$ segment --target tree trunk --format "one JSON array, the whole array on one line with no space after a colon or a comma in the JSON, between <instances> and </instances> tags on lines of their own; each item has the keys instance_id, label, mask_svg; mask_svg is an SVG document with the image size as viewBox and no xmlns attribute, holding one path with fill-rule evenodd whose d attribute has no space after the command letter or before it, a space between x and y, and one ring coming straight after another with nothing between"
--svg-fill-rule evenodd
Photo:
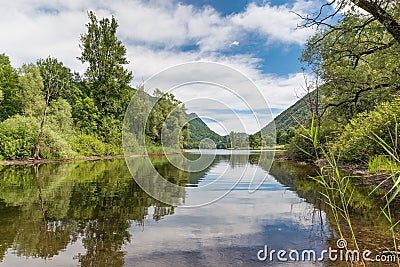
<instances>
[{"instance_id":1,"label":"tree trunk","mask_svg":"<svg viewBox=\"0 0 400 267\"><path fill-rule=\"evenodd\" d=\"M394 38L397 42L399 45L400 43L400 26L399 22L378 4L370 0L360 0L358 1L352 0L352 2L361 8L369 13L381 23L388 31Z\"/></svg>"},{"instance_id":2,"label":"tree trunk","mask_svg":"<svg viewBox=\"0 0 400 267\"><path fill-rule=\"evenodd\" d=\"M41 208L43 221L44 221L45 225L47 224L46 219L46 214L44 206L44 204L42 196L42 189L40 181L39 164L34 164L34 171L35 177L37 181L38 193L39 199L39 203Z\"/></svg>"},{"instance_id":3,"label":"tree trunk","mask_svg":"<svg viewBox=\"0 0 400 267\"><path fill-rule=\"evenodd\" d=\"M38 139L37 142L34 154L34 159L40 159L39 155L41 142L43 137L43 128L45 123L47 112L48 107L49 105L49 101L50 95L48 94L46 98L46 102L45 107L43 113L43 114L39 131Z\"/></svg>"}]
</instances>

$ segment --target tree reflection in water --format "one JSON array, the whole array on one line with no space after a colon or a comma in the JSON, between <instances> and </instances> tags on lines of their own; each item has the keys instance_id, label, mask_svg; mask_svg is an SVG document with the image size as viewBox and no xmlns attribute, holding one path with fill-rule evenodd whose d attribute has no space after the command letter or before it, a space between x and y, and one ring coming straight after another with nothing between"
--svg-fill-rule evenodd
<instances>
[{"instance_id":1,"label":"tree reflection in water","mask_svg":"<svg viewBox=\"0 0 400 267\"><path fill-rule=\"evenodd\" d=\"M73 244L81 244L84 249L73 257L83 266L123 266L125 262L124 246L134 241L131 228L136 227L143 229L148 220L158 221L175 213L175 207L164 204L151 197L138 186L127 168L124 160L104 160L93 162L60 163L22 167L18 166L0 168L0 263L9 249L17 256L47 259L52 259ZM375 197L367 196L370 189L354 184L354 195L351 207L354 217L354 226L358 232L362 248L374 249L378 250L388 244L387 225L380 215L380 196ZM321 189L308 176L316 170L312 167L294 162L275 162L269 172L278 182L297 194L301 198L314 205L316 212L323 211L326 215L326 222L331 232L327 245L334 247L335 237L334 223L329 209L321 199L319 193ZM251 153L250 155L217 155L211 166L200 172L191 173L182 171L170 165L164 157L151 158L157 171L172 182L179 185L196 185L212 167L221 162L228 163L232 169L248 164L261 166L267 172L272 159L268 154ZM142 158L131 159L133 174L136 178L145 177L147 183L152 183L150 167ZM164 196L173 203L184 202L186 193L183 186L181 190L170 192L166 191Z\"/></svg>"}]
</instances>

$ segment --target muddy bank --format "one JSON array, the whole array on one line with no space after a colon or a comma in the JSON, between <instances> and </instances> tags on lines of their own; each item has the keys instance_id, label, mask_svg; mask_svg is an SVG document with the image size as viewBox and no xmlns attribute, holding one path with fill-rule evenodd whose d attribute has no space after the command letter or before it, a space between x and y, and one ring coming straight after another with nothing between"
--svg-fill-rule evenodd
<instances>
[{"instance_id":1,"label":"muddy bank","mask_svg":"<svg viewBox=\"0 0 400 267\"><path fill-rule=\"evenodd\" d=\"M394 184L393 180L391 178L391 174L387 172L380 172L372 174L368 172L368 163L343 163L339 162L338 165L339 169L345 173L344 175L351 176L358 180L362 183L374 187L378 187L388 192L390 191ZM324 159L320 159L313 162L316 166L321 167L329 167L329 163Z\"/></svg>"},{"instance_id":2,"label":"muddy bank","mask_svg":"<svg viewBox=\"0 0 400 267\"><path fill-rule=\"evenodd\" d=\"M339 169L343 172L343 175L351 176L359 180L363 184L375 187L380 186L378 187L388 192L391 190L394 184L393 180L391 178L391 174L387 172L382 172L371 174L368 170L368 165L365 163L347 163L339 162L338 165ZM274 161L280 162L289 161L294 161L301 164L312 164L319 168L329 168L330 166L327 160L323 159L315 160L316 161L309 160L307 161L294 159L286 155L275 155Z\"/></svg>"},{"instance_id":3,"label":"muddy bank","mask_svg":"<svg viewBox=\"0 0 400 267\"><path fill-rule=\"evenodd\" d=\"M128 158L145 157L141 155L123 156L125 155L117 155L115 156L95 156L78 158L58 159L36 159L14 160L8 160L0 161L0 166L22 165L42 164L59 162L63 163L64 162L85 161L91 161L109 159L113 159Z\"/></svg>"}]
</instances>

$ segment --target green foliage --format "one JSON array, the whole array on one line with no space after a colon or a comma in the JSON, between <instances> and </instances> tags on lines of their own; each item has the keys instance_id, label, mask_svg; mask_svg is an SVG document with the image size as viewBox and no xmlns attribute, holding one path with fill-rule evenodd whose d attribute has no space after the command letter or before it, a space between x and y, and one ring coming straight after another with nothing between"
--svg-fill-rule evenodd
<instances>
[{"instance_id":1,"label":"green foliage","mask_svg":"<svg viewBox=\"0 0 400 267\"><path fill-rule=\"evenodd\" d=\"M121 41L117 38L116 34L118 26L117 20L113 17L111 19L105 18L98 20L91 10L88 14L90 21L87 25L87 34L82 34L80 39L81 43L80 46L82 53L79 59L83 63L88 63L89 66L85 73L85 75L89 82L93 94L89 96L94 99L97 107L102 115L108 116L112 115L116 118L120 117L121 119L130 99L133 95L133 90L128 86L133 77L132 73L123 67L129 63L126 57L126 49Z\"/></svg>"},{"instance_id":2,"label":"green foliage","mask_svg":"<svg viewBox=\"0 0 400 267\"><path fill-rule=\"evenodd\" d=\"M152 108L148 118L145 131L148 142L156 144L161 144L161 141L164 141L167 147L178 143L182 147L184 142L184 138L188 135L188 128L186 121L185 107L175 97L175 96L169 93L164 93L157 88L153 95L157 98L157 101ZM161 140L163 135L164 140Z\"/></svg>"},{"instance_id":3,"label":"green foliage","mask_svg":"<svg viewBox=\"0 0 400 267\"><path fill-rule=\"evenodd\" d=\"M43 81L39 68L34 64L25 64L20 68L19 73L19 80L20 88L18 92L17 98L21 106L21 114L28 117L33 117L38 118L42 116L45 104L45 99L43 89L44 88Z\"/></svg>"},{"instance_id":4,"label":"green foliage","mask_svg":"<svg viewBox=\"0 0 400 267\"><path fill-rule=\"evenodd\" d=\"M256 134L249 135L248 140L249 138L249 144L250 148L255 149L260 149L262 146L262 142L261 133L254 133Z\"/></svg>"},{"instance_id":5,"label":"green foliage","mask_svg":"<svg viewBox=\"0 0 400 267\"><path fill-rule=\"evenodd\" d=\"M77 156L100 156L108 154L107 147L103 142L94 136L83 133L77 135L71 140L70 141L72 149L77 152Z\"/></svg>"},{"instance_id":6,"label":"green foliage","mask_svg":"<svg viewBox=\"0 0 400 267\"><path fill-rule=\"evenodd\" d=\"M103 142L109 144L109 148L110 150L107 154L115 155L118 154L123 154L122 147L122 125L121 121L114 118L110 116L106 116L102 118L101 122L101 126L99 130L99 133Z\"/></svg>"},{"instance_id":7,"label":"green foliage","mask_svg":"<svg viewBox=\"0 0 400 267\"><path fill-rule=\"evenodd\" d=\"M40 156L42 158L70 158L74 157L75 154L70 145L62 136L61 134L54 131L47 127L46 127L44 131L43 140L41 145Z\"/></svg>"},{"instance_id":8,"label":"green foliage","mask_svg":"<svg viewBox=\"0 0 400 267\"><path fill-rule=\"evenodd\" d=\"M82 132L87 133L92 133L98 131L99 115L98 109L94 102L93 98L87 97L77 99L73 107L72 111L72 115L76 125Z\"/></svg>"},{"instance_id":9,"label":"green foliage","mask_svg":"<svg viewBox=\"0 0 400 267\"><path fill-rule=\"evenodd\" d=\"M331 121L327 121L323 122L323 125L317 126L315 121L312 117L310 128L306 128L306 126L300 124L298 129L294 130L294 134L293 138L291 138L289 143L286 147L288 151L289 156L293 158L300 159L304 159L308 160L318 158L318 155L324 150L330 151L331 142L330 142L337 139L337 137L341 132L342 127L336 123Z\"/></svg>"},{"instance_id":10,"label":"green foliage","mask_svg":"<svg viewBox=\"0 0 400 267\"><path fill-rule=\"evenodd\" d=\"M185 148L199 148L199 145L202 140L207 138L213 141L215 144L217 148L224 148L226 147L225 140L220 136L209 128L196 114L192 113L188 115L189 135L188 139L185 143Z\"/></svg>"},{"instance_id":11,"label":"green foliage","mask_svg":"<svg viewBox=\"0 0 400 267\"><path fill-rule=\"evenodd\" d=\"M400 121L400 99L398 98L391 102L386 102L379 105L373 110L369 112L364 112L360 114L355 118L351 120L349 124L345 126L343 132L338 139L338 140L332 143L333 149L338 155L339 153L341 159L350 161L353 160L367 160L373 156L386 154L387 152L375 139L374 135L376 135L389 144L393 143L393 137L398 136L398 129L396 126L397 122ZM394 149L398 150L400 148L396 147Z\"/></svg>"},{"instance_id":12,"label":"green foliage","mask_svg":"<svg viewBox=\"0 0 400 267\"><path fill-rule=\"evenodd\" d=\"M23 159L32 157L37 139L39 127L39 122L36 118L30 117L24 117L17 115L6 120L0 124L0 154L6 159ZM46 128L45 127L42 148L41 157L46 158L65 158L72 157L74 154L68 143L58 134L50 129Z\"/></svg>"},{"instance_id":13,"label":"green foliage","mask_svg":"<svg viewBox=\"0 0 400 267\"><path fill-rule=\"evenodd\" d=\"M310 132L308 130L302 127L299 127L299 128L295 130L294 135L287 147L289 156L296 159L314 159L315 155L314 151L315 152L313 144L307 136Z\"/></svg>"},{"instance_id":14,"label":"green foliage","mask_svg":"<svg viewBox=\"0 0 400 267\"><path fill-rule=\"evenodd\" d=\"M379 156L374 156L368 160L368 169L369 173L386 172L398 172L400 171L400 167L398 163L398 162L392 160L386 156L382 155L377 155Z\"/></svg>"},{"instance_id":15,"label":"green foliage","mask_svg":"<svg viewBox=\"0 0 400 267\"><path fill-rule=\"evenodd\" d=\"M299 123L303 125L309 126L311 121L312 114L310 110L309 104L307 103L309 98L315 98L315 91L312 91L297 101L291 106L282 112L274 118L274 121L265 126L260 132L267 132L272 127L276 127L276 132L277 144L288 144L290 139L294 134L294 130L299 127ZM323 88L320 88L319 94L323 96Z\"/></svg>"},{"instance_id":16,"label":"green foliage","mask_svg":"<svg viewBox=\"0 0 400 267\"><path fill-rule=\"evenodd\" d=\"M295 130L297 130L293 127L289 127L287 130L280 129L276 131L277 144L282 145L289 144L291 139L295 136Z\"/></svg>"},{"instance_id":17,"label":"green foliage","mask_svg":"<svg viewBox=\"0 0 400 267\"><path fill-rule=\"evenodd\" d=\"M392 35L382 29L382 25L377 21L369 20L369 18L348 13L338 24L335 30L328 28L320 30L309 40L301 58L303 62L307 63L309 68L320 74L325 83L324 87L323 108L327 108L325 116L345 124L356 115L361 112L371 110L378 104L384 101L389 101L400 90L400 45L394 40Z\"/></svg>"},{"instance_id":18,"label":"green foliage","mask_svg":"<svg viewBox=\"0 0 400 267\"><path fill-rule=\"evenodd\" d=\"M72 109L68 102L64 99L60 98L53 101L50 106L48 114L48 127L60 133L64 136L68 136L73 135L73 121L71 111Z\"/></svg>"},{"instance_id":19,"label":"green foliage","mask_svg":"<svg viewBox=\"0 0 400 267\"><path fill-rule=\"evenodd\" d=\"M3 54L0 54L0 86L1 96L0 101L1 99L0 112L0 122L20 112L21 105L18 103L17 94L19 84L18 83L18 74L16 70L12 67L10 62L9 57Z\"/></svg>"},{"instance_id":20,"label":"green foliage","mask_svg":"<svg viewBox=\"0 0 400 267\"><path fill-rule=\"evenodd\" d=\"M28 118L17 115L6 120L0 124L0 154L6 159L19 159L28 158L32 157L37 139L39 126L39 122L34 118Z\"/></svg>"},{"instance_id":21,"label":"green foliage","mask_svg":"<svg viewBox=\"0 0 400 267\"><path fill-rule=\"evenodd\" d=\"M231 131L228 138L227 143L227 148L238 149L244 148L248 149L249 147L249 138L247 134L245 133L243 133Z\"/></svg>"},{"instance_id":22,"label":"green foliage","mask_svg":"<svg viewBox=\"0 0 400 267\"><path fill-rule=\"evenodd\" d=\"M39 68L41 76L43 80L43 84L44 96L47 102L51 101L67 94L72 88L72 74L69 68L65 67L62 62L55 58L49 56L45 59L40 59L37 61L37 65Z\"/></svg>"}]
</instances>

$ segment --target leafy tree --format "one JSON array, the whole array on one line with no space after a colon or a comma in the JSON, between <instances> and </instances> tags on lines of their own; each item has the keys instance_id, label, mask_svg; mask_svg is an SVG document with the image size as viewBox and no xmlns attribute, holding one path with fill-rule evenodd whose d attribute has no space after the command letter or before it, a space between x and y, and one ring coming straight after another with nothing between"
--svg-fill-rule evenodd
<instances>
[{"instance_id":1,"label":"leafy tree","mask_svg":"<svg viewBox=\"0 0 400 267\"><path fill-rule=\"evenodd\" d=\"M161 139L163 134L166 139L174 142L175 137L178 137L179 144L183 145L184 137L188 135L188 127L186 121L185 107L181 105L181 102L175 99L174 95L168 93L164 93L157 88L153 95L158 99L151 111L146 125L146 137L148 137L150 141L157 144L161 144ZM163 132L164 125L168 128Z\"/></svg>"},{"instance_id":2,"label":"leafy tree","mask_svg":"<svg viewBox=\"0 0 400 267\"><path fill-rule=\"evenodd\" d=\"M227 147L230 148L248 148L249 146L249 138L247 134L245 133L243 133L231 131L227 142ZM255 141L255 140L256 139L252 140ZM261 137L260 140L261 142Z\"/></svg>"},{"instance_id":3,"label":"leafy tree","mask_svg":"<svg viewBox=\"0 0 400 267\"><path fill-rule=\"evenodd\" d=\"M17 94L19 84L18 83L18 74L16 70L12 67L10 62L9 57L4 54L0 54L0 99L1 103L0 110L0 122L20 112L20 104L19 104L16 96Z\"/></svg>"},{"instance_id":4,"label":"leafy tree","mask_svg":"<svg viewBox=\"0 0 400 267\"><path fill-rule=\"evenodd\" d=\"M337 30L325 29L320 31L308 41L307 47L304 51L301 59L314 71L320 74L324 82L324 95L322 101L323 106L322 115L326 113L333 119L340 123L347 123L352 117L361 112L373 109L375 105L392 98L400 89L400 46L388 32L382 30L381 25L375 21L367 21L362 16L348 14L337 24Z\"/></svg>"},{"instance_id":5,"label":"leafy tree","mask_svg":"<svg viewBox=\"0 0 400 267\"><path fill-rule=\"evenodd\" d=\"M90 97L94 99L101 115L106 116L110 116L121 119L128 103L133 94L133 90L128 86L133 77L132 73L123 67L130 62L126 59L126 49L121 41L116 36L118 24L114 16L110 19L104 18L99 21L91 10L88 14L90 21L87 25L87 33L81 35L80 41L81 41L80 47L82 51L81 56L77 58L83 63L88 63L89 65L84 75L88 80L93 93Z\"/></svg>"},{"instance_id":6,"label":"leafy tree","mask_svg":"<svg viewBox=\"0 0 400 267\"><path fill-rule=\"evenodd\" d=\"M43 130L45 123L48 110L50 103L53 99L57 99L60 95L62 93L70 88L72 79L72 75L69 69L56 59L49 57L44 60L40 59L37 63L40 70L42 78L43 78L45 103L40 125L38 138L34 154L34 158L39 158L40 147L43 137Z\"/></svg>"},{"instance_id":7,"label":"leafy tree","mask_svg":"<svg viewBox=\"0 0 400 267\"><path fill-rule=\"evenodd\" d=\"M363 16L365 17L365 21L359 25L355 25L355 28L363 28L373 21L378 22L383 29L393 37L398 44L400 44L400 3L396 0L383 0L379 1L373 0L334 0L322 5L315 16L308 16L298 15L304 19L304 24L300 27L309 27L318 26L316 27L324 26L329 28L330 32L333 32L337 30L341 30L341 28L334 25L330 25L329 20L341 12L353 15L360 15L359 9L361 9L368 14ZM332 7L334 8L332 12Z\"/></svg>"},{"instance_id":8,"label":"leafy tree","mask_svg":"<svg viewBox=\"0 0 400 267\"><path fill-rule=\"evenodd\" d=\"M34 64L24 64L19 70L19 79L20 89L17 96L19 102L21 106L21 114L28 117L40 118L42 114L45 103L45 99L43 89L43 80L41 76L39 68Z\"/></svg>"},{"instance_id":9,"label":"leafy tree","mask_svg":"<svg viewBox=\"0 0 400 267\"><path fill-rule=\"evenodd\" d=\"M259 132L251 135L249 135L249 145L252 149L256 149L261 147L261 141L262 141L261 137L261 133Z\"/></svg>"},{"instance_id":10,"label":"leafy tree","mask_svg":"<svg viewBox=\"0 0 400 267\"><path fill-rule=\"evenodd\" d=\"M75 124L80 130L82 132L87 134L96 132L98 128L99 118L99 112L97 107L94 102L94 99L88 96L82 98L78 98L75 103L72 110L72 117L74 118Z\"/></svg>"},{"instance_id":11,"label":"leafy tree","mask_svg":"<svg viewBox=\"0 0 400 267\"><path fill-rule=\"evenodd\" d=\"M144 89L141 85L136 91L131 101L130 108L127 112L126 116L127 120L125 122L127 129L130 133L134 134L136 139L141 142L145 141L140 139L144 137L146 129L146 120L145 116L150 113L151 106L150 97L144 90Z\"/></svg>"},{"instance_id":12,"label":"leafy tree","mask_svg":"<svg viewBox=\"0 0 400 267\"><path fill-rule=\"evenodd\" d=\"M52 129L54 129L64 136L71 136L73 133L73 121L71 113L72 109L68 102L62 98L58 98L53 101L49 108L48 117L48 126Z\"/></svg>"}]
</instances>

